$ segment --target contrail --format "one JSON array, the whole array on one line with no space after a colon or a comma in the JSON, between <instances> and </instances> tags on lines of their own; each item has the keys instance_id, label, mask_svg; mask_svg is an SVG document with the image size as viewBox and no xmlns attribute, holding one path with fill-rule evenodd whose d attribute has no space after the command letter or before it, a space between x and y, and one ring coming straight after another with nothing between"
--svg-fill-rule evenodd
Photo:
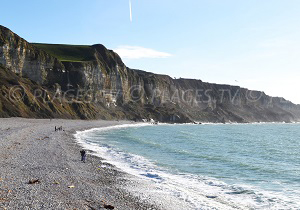
<instances>
[{"instance_id":1,"label":"contrail","mask_svg":"<svg viewBox=\"0 0 300 210\"><path fill-rule=\"evenodd\" d=\"M132 23L132 7L131 0L129 0L129 4L130 14L130 20Z\"/></svg>"}]
</instances>

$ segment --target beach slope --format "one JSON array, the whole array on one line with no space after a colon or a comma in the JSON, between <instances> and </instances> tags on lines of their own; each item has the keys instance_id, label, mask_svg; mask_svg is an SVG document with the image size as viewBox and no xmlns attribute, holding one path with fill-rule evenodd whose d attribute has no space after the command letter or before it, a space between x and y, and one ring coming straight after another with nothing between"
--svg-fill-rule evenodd
<instances>
[{"instance_id":1,"label":"beach slope","mask_svg":"<svg viewBox=\"0 0 300 210\"><path fill-rule=\"evenodd\" d=\"M113 206L116 209L160 209L160 207L141 200L137 197L127 192L120 187L121 183L130 184L124 178L123 173L107 163L102 163L100 158L88 154L88 159L85 164L80 161L80 148L72 135L78 130L83 130L91 128L109 126L122 124L131 122L103 121L56 120L44 120L13 118L8 119L0 119L0 140L1 144L0 151L0 208L7 209L105 209ZM63 131L55 131L55 126L59 127L62 126Z\"/></svg>"}]
</instances>

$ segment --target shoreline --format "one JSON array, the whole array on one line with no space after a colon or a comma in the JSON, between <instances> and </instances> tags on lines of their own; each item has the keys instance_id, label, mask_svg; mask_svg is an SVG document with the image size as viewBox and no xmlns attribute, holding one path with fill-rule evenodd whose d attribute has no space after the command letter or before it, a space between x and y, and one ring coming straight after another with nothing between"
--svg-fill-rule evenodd
<instances>
[{"instance_id":1,"label":"shoreline","mask_svg":"<svg viewBox=\"0 0 300 210\"><path fill-rule=\"evenodd\" d=\"M104 156L92 150L87 149L88 153L87 163L81 163L79 151L84 147L75 137L76 132L88 132L94 129L101 129L131 125L134 126L139 123L128 121L105 121L99 120L85 121L81 120L47 119L5 118L0 118L0 139L1 145L0 150L1 166L0 175L0 209L105 209L103 205L110 205L118 209L170 209L170 205L176 207L171 209L193 209L177 197L169 195L168 192L158 193L159 186L148 180L145 180L130 173L107 161ZM219 203L216 205L223 209L239 208L236 206L229 206ZM64 131L54 131L55 126L62 126ZM38 180L40 183L32 184L27 184L31 180ZM209 203L214 201L209 199Z\"/></svg>"},{"instance_id":2,"label":"shoreline","mask_svg":"<svg viewBox=\"0 0 300 210\"><path fill-rule=\"evenodd\" d=\"M193 194L185 194L180 185L185 186L193 186L194 182L197 178L190 180L192 174L180 174L172 173L152 167L151 162L148 162L149 158L145 160L143 156L135 155L134 151L124 153L116 147L106 145L105 140L101 140L101 144L96 143L91 139L95 139L100 134L101 137L101 131L109 131L109 133L114 133L121 126L112 126L107 129L99 129L99 134L96 129L85 130L81 138L87 140L84 143L85 148L93 151L95 155L100 155L105 158L106 162L112 164L126 173L142 179L151 184L151 186L145 191L150 191L156 188L157 189L156 193L165 196L160 199L162 200L169 196L169 201L173 201L175 200L180 205L172 205L173 203L169 202L171 205L164 205L168 202L162 202L162 206L167 206L163 209L212 209L210 208L220 209L251 209L257 206L251 204L251 202L245 203L236 202L238 198L234 198L231 194L239 194L243 191L250 192L255 189L258 192L262 192L267 194L261 194L265 200L268 198L268 192L258 188L254 188L245 186L241 187L242 191L239 191L224 183L220 180L209 177L205 177L207 185L202 186L197 189L197 195ZM276 123L251 123L255 126L274 125L288 125L299 124L297 123ZM224 188L230 192L228 193L220 192L214 190L210 191L210 186L228 186ZM142 160L142 162L127 162L127 157L134 160ZM175 125L185 125L183 124L159 124L163 126L167 125L171 126ZM249 125L249 123L245 124L238 123L233 125ZM145 194L141 189L137 194ZM148 164L148 168L143 168L144 164ZM151 200L158 203L156 199L152 197ZM157 127L154 125L147 124L143 126L152 126ZM86 132L93 134L86 136ZM116 134L112 134L112 138L114 139ZM140 186L148 184L146 183L141 183ZM109 141L110 137L104 137ZM179 201L185 201L184 205ZM125 126L123 126L129 128L133 126ZM224 187L221 187L221 191L223 191ZM163 195L158 191L163 191ZM138 124L134 127L140 127ZM230 126L230 124L226 124L225 126ZM213 124L216 125L224 125L222 124ZM190 126L194 124L186 124ZM181 208L178 206L185 206Z\"/></svg>"},{"instance_id":3,"label":"shoreline","mask_svg":"<svg viewBox=\"0 0 300 210\"><path fill-rule=\"evenodd\" d=\"M1 160L0 183L0 208L7 209L76 209L105 209L103 205L110 205L115 207L115 209L163 209L160 204L156 204L148 199L143 199L129 192L124 188L127 186L138 186L138 183L128 174L119 170L113 165L103 162L103 158L88 154L88 158L86 163L81 163L79 152L81 148L74 137L75 132L95 128L134 123L129 121L84 121L78 120L46 119L2 118L0 121L0 137L1 141L0 156ZM54 126L63 126L63 131L54 131ZM40 182L33 184L27 184L31 180L37 180Z\"/></svg>"}]
</instances>

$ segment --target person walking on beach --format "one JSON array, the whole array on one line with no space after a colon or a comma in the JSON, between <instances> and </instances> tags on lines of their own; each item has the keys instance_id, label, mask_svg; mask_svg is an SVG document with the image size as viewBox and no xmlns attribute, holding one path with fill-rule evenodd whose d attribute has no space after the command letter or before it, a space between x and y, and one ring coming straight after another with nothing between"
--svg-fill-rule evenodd
<instances>
[{"instance_id":1,"label":"person walking on beach","mask_svg":"<svg viewBox=\"0 0 300 210\"><path fill-rule=\"evenodd\" d=\"M82 150L80 151L81 155L81 161L85 163L86 161L86 151L84 150Z\"/></svg>"}]
</instances>

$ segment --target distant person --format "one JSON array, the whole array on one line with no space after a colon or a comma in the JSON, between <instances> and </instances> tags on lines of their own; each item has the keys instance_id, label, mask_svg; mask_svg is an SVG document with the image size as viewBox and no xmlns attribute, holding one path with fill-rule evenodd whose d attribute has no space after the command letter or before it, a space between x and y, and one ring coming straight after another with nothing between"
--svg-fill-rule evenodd
<instances>
[{"instance_id":1,"label":"distant person","mask_svg":"<svg viewBox=\"0 0 300 210\"><path fill-rule=\"evenodd\" d=\"M84 150L82 150L80 151L81 155L81 161L85 163L86 161L86 151Z\"/></svg>"}]
</instances>

